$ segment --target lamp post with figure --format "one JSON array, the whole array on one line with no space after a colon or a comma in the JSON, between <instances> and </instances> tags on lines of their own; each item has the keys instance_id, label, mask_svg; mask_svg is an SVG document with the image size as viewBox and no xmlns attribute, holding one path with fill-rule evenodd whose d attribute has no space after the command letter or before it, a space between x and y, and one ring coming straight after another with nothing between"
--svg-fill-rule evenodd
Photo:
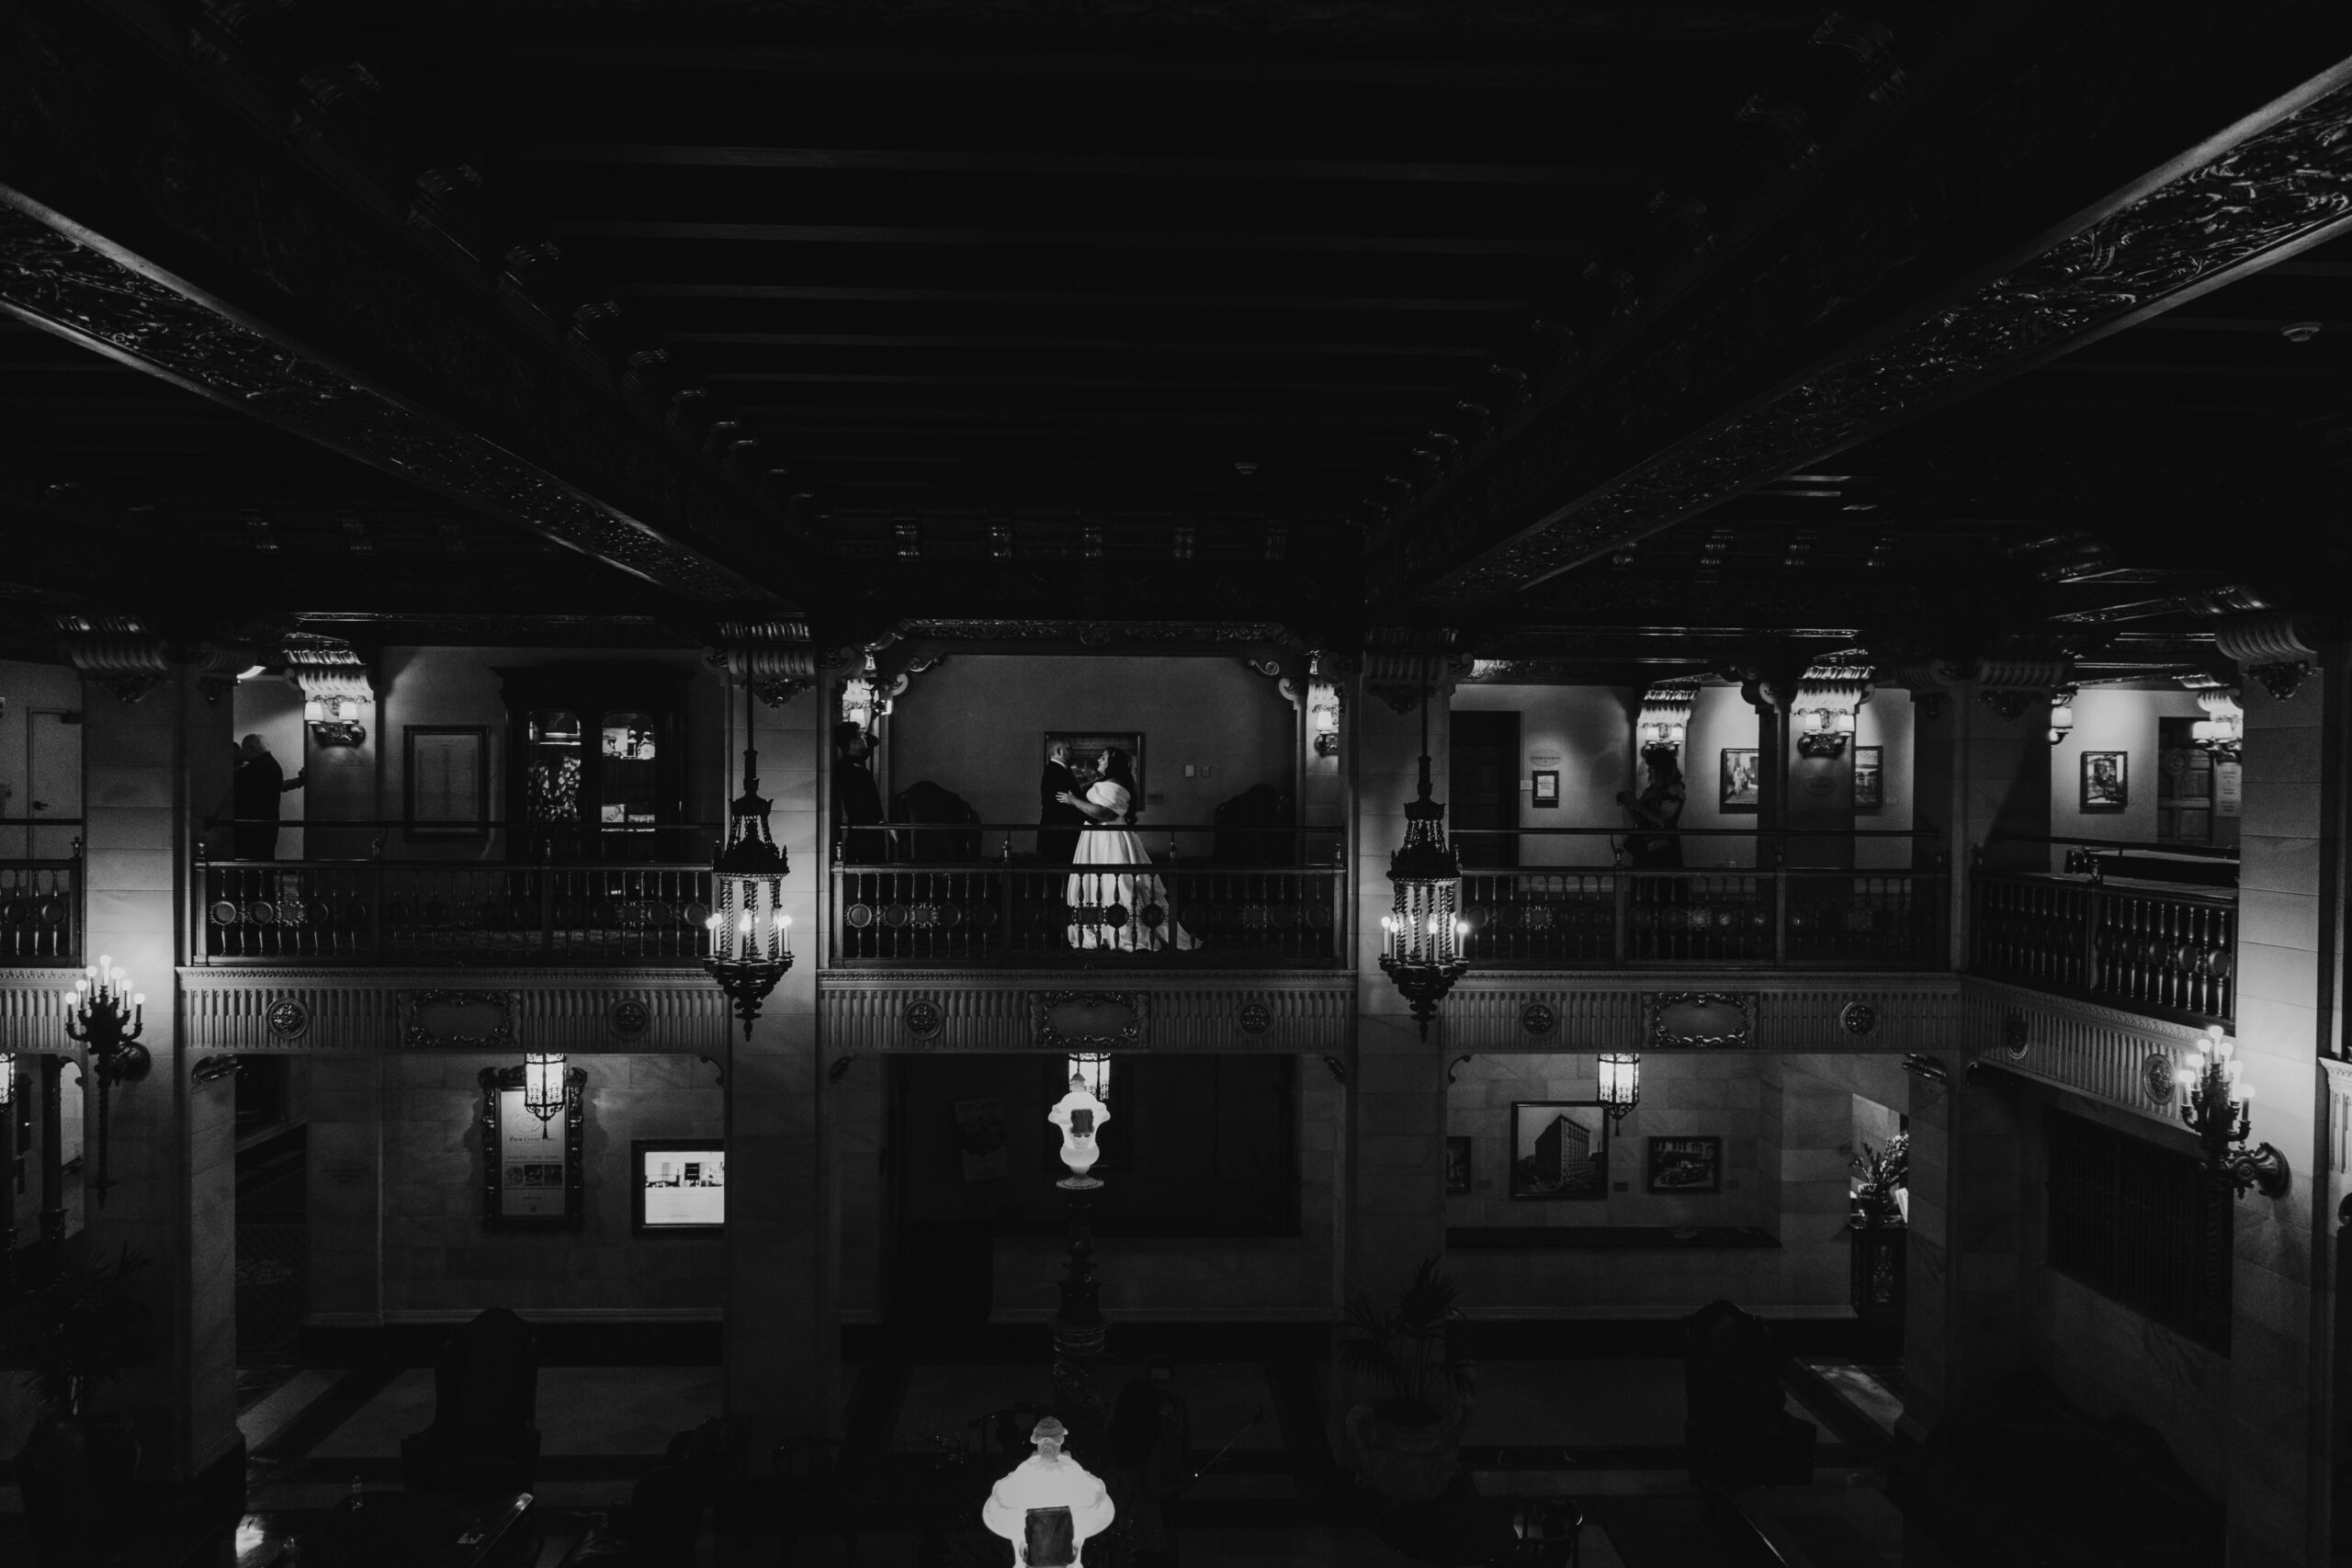
<instances>
[{"instance_id":1,"label":"lamp post with figure","mask_svg":"<svg viewBox=\"0 0 2352 1568\"><path fill-rule=\"evenodd\" d=\"M1107 1424L1107 1413L1093 1385L1093 1363L1102 1354L1109 1326L1099 1307L1100 1282L1094 1276L1093 1240L1089 1213L1092 1193L1103 1184L1090 1173L1100 1157L1099 1134L1111 1116L1107 1106L1079 1072L1072 1072L1068 1091L1047 1112L1047 1119L1062 1134L1060 1156L1069 1173L1057 1184L1069 1194L1069 1251L1058 1311L1051 1325L1055 1348L1053 1380L1056 1404L1086 1437L1100 1437Z\"/></svg>"}]
</instances>

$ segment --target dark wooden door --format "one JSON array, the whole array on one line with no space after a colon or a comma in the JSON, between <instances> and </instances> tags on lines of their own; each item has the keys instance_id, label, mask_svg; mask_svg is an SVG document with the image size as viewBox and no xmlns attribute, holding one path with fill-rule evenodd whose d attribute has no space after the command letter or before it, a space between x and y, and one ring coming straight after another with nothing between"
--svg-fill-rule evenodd
<instances>
[{"instance_id":1,"label":"dark wooden door","mask_svg":"<svg viewBox=\"0 0 2352 1568\"><path fill-rule=\"evenodd\" d=\"M1447 803L1449 826L1457 835L1464 829L1516 829L1519 825L1519 715L1515 713L1455 713L1451 716L1452 735ZM1474 833L1457 840L1464 867L1515 867L1518 859L1516 833Z\"/></svg>"}]
</instances>

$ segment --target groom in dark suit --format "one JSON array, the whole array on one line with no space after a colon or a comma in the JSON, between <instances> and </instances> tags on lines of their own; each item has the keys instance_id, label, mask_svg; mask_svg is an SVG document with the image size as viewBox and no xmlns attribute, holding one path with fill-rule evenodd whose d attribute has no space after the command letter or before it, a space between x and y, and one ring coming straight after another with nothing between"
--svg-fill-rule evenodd
<instances>
[{"instance_id":1,"label":"groom in dark suit","mask_svg":"<svg viewBox=\"0 0 2352 1568\"><path fill-rule=\"evenodd\" d=\"M1069 765L1069 750L1066 742L1056 741L1050 746L1039 785L1040 812L1036 839L1038 859L1049 864L1069 864L1073 861L1078 842L1078 829L1089 819L1075 807L1059 803L1057 796L1064 793L1080 795L1080 784Z\"/></svg>"}]
</instances>

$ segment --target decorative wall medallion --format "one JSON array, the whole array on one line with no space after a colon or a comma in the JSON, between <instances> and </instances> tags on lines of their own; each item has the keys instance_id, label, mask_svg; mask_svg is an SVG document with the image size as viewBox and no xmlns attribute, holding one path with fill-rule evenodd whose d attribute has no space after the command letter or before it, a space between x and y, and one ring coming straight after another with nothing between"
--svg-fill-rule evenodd
<instances>
[{"instance_id":1,"label":"decorative wall medallion","mask_svg":"<svg viewBox=\"0 0 2352 1568\"><path fill-rule=\"evenodd\" d=\"M944 1013L935 1002L924 999L919 999L907 1004L902 1012L902 1022L908 1032L916 1038L928 1038L937 1033L944 1024Z\"/></svg>"},{"instance_id":2,"label":"decorative wall medallion","mask_svg":"<svg viewBox=\"0 0 2352 1568\"><path fill-rule=\"evenodd\" d=\"M1841 1010L1838 1016L1840 1024L1851 1034L1858 1036L1869 1035L1875 1029L1879 1016L1876 1005L1864 1001L1857 1000L1847 1003Z\"/></svg>"},{"instance_id":3,"label":"decorative wall medallion","mask_svg":"<svg viewBox=\"0 0 2352 1568\"><path fill-rule=\"evenodd\" d=\"M643 1035L650 1028L651 1020L650 1008L642 999L632 997L616 999L608 1010L608 1023L614 1034L631 1039Z\"/></svg>"},{"instance_id":4,"label":"decorative wall medallion","mask_svg":"<svg viewBox=\"0 0 2352 1568\"><path fill-rule=\"evenodd\" d=\"M1235 1014L1237 1027L1244 1033L1254 1036L1264 1034L1270 1031L1273 1021L1272 1010L1263 1001L1250 1001L1241 1005Z\"/></svg>"},{"instance_id":5,"label":"decorative wall medallion","mask_svg":"<svg viewBox=\"0 0 2352 1568\"><path fill-rule=\"evenodd\" d=\"M1053 991L1032 994L1032 1014L1039 1048L1055 1051L1099 1051L1141 1047L1147 1007L1144 992Z\"/></svg>"},{"instance_id":6,"label":"decorative wall medallion","mask_svg":"<svg viewBox=\"0 0 2352 1568\"><path fill-rule=\"evenodd\" d=\"M2022 1059L2030 1047L2030 1026L2023 1013L2013 1012L2007 1015L2004 1024L2003 1049L2011 1061Z\"/></svg>"},{"instance_id":7,"label":"decorative wall medallion","mask_svg":"<svg viewBox=\"0 0 2352 1568\"><path fill-rule=\"evenodd\" d=\"M1550 1005L1540 1002L1531 1002L1522 1009L1520 1017L1521 1027L1525 1033L1534 1036L1547 1036L1557 1027L1558 1014Z\"/></svg>"},{"instance_id":8,"label":"decorative wall medallion","mask_svg":"<svg viewBox=\"0 0 2352 1568\"><path fill-rule=\"evenodd\" d=\"M2157 1105L2170 1105L2177 1092L2176 1070L2171 1061L2163 1054L2152 1053L2145 1056L2142 1065L2143 1080L2149 1099Z\"/></svg>"},{"instance_id":9,"label":"decorative wall medallion","mask_svg":"<svg viewBox=\"0 0 2352 1568\"><path fill-rule=\"evenodd\" d=\"M519 1048L515 1024L521 1010L521 995L515 992L437 990L397 993L401 1026L401 1043L410 1047L437 1047L512 1051Z\"/></svg>"},{"instance_id":10,"label":"decorative wall medallion","mask_svg":"<svg viewBox=\"0 0 2352 1568\"><path fill-rule=\"evenodd\" d=\"M1645 1032L1649 1048L1736 1048L1750 1046L1756 1003L1754 993L1674 992L1646 994L1649 1028Z\"/></svg>"},{"instance_id":11,"label":"decorative wall medallion","mask_svg":"<svg viewBox=\"0 0 2352 1568\"><path fill-rule=\"evenodd\" d=\"M311 1023L311 1012L306 1005L294 998L279 998L270 1004L266 1014L266 1025L272 1032L281 1038L291 1039L305 1032Z\"/></svg>"}]
</instances>

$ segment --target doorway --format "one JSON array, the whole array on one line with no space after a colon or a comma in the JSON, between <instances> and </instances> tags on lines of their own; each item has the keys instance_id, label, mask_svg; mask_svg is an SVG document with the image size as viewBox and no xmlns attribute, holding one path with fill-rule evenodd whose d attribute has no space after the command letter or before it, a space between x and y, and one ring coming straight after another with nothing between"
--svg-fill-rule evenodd
<instances>
[{"instance_id":1,"label":"doorway","mask_svg":"<svg viewBox=\"0 0 2352 1568\"><path fill-rule=\"evenodd\" d=\"M74 841L82 834L82 714L76 710L32 709L27 712L27 814L35 823L25 829L27 858L38 860L65 860L72 857ZM44 819L57 821L61 826L42 826Z\"/></svg>"},{"instance_id":2,"label":"doorway","mask_svg":"<svg viewBox=\"0 0 2352 1568\"><path fill-rule=\"evenodd\" d=\"M1516 712L1455 712L1450 715L1451 732L1447 807L1464 867L1512 868L1518 863L1520 715Z\"/></svg>"}]
</instances>

